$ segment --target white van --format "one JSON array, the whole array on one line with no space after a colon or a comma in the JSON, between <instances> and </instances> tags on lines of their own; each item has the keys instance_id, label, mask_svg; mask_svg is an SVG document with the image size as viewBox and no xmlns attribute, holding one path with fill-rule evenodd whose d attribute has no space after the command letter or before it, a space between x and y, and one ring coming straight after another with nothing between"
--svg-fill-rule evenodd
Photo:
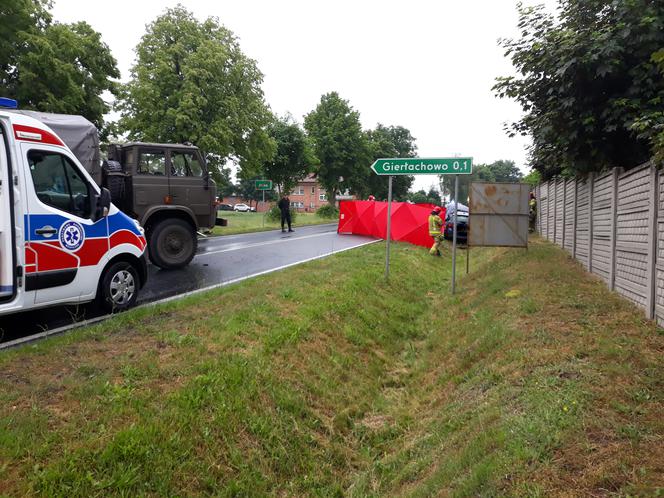
<instances>
[{"instance_id":1,"label":"white van","mask_svg":"<svg viewBox=\"0 0 664 498\"><path fill-rule=\"evenodd\" d=\"M138 224L111 204L108 191L98 187L66 145L49 127L30 117L1 110L16 107L16 101L0 98L0 315L55 305L83 303L97 299L108 312L121 311L136 304L139 291L148 278L145 256L146 241L142 230Z\"/></svg>"}]
</instances>

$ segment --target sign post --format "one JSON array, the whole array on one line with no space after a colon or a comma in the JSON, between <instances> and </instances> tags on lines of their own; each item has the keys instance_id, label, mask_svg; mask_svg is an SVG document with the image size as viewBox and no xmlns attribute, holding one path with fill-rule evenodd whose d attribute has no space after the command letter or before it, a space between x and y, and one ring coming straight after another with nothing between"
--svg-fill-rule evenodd
<instances>
[{"instance_id":1,"label":"sign post","mask_svg":"<svg viewBox=\"0 0 664 498\"><path fill-rule=\"evenodd\" d=\"M273 186L271 180L255 180L255 189L262 191L262 199L263 207L265 207L265 191L272 190ZM264 211L262 218L262 222L263 228L265 225L265 215L266 211Z\"/></svg>"},{"instance_id":2,"label":"sign post","mask_svg":"<svg viewBox=\"0 0 664 498\"><path fill-rule=\"evenodd\" d=\"M453 222L453 243L452 266L452 284L451 289L453 295L455 293L456 267L456 259L457 237L457 219L459 207L458 196L459 176L455 174L455 192L454 194L455 206Z\"/></svg>"},{"instance_id":3,"label":"sign post","mask_svg":"<svg viewBox=\"0 0 664 498\"><path fill-rule=\"evenodd\" d=\"M452 293L455 293L456 250L457 228L458 196L458 189L459 175L468 175L472 173L473 157L457 157L453 158L390 158L378 159L372 164L371 168L375 174L388 177L388 200L386 254L385 279L389 278L390 243L391 233L392 179L394 175L413 175L420 174L443 175L455 175L455 206L453 236L452 287Z\"/></svg>"},{"instance_id":4,"label":"sign post","mask_svg":"<svg viewBox=\"0 0 664 498\"><path fill-rule=\"evenodd\" d=\"M392 185L393 177L391 174L388 178L388 202L387 225L386 255L385 276L387 280L389 277L389 270L390 250L391 228L391 215L392 193Z\"/></svg>"}]
</instances>

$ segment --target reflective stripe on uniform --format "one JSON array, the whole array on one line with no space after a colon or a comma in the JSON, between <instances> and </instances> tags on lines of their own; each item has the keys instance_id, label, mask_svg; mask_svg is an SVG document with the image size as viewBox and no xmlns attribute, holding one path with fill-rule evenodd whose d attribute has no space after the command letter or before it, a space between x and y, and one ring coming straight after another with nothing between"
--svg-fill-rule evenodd
<instances>
[{"instance_id":1,"label":"reflective stripe on uniform","mask_svg":"<svg viewBox=\"0 0 664 498\"><path fill-rule=\"evenodd\" d=\"M433 214L429 216L429 234L433 236L434 235L438 235L441 233L441 229L443 222L440 216L434 215Z\"/></svg>"}]
</instances>

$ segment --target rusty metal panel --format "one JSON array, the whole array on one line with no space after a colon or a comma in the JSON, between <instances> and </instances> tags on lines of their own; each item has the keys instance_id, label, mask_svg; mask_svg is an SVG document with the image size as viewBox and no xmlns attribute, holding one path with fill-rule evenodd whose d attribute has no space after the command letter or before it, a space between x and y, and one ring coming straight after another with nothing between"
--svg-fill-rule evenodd
<instances>
[{"instance_id":1,"label":"rusty metal panel","mask_svg":"<svg viewBox=\"0 0 664 498\"><path fill-rule=\"evenodd\" d=\"M527 247L528 239L528 221L529 209L528 205L530 186L526 184L516 183L492 183L472 182L470 188L470 210L468 245L473 246L494 246Z\"/></svg>"}]
</instances>

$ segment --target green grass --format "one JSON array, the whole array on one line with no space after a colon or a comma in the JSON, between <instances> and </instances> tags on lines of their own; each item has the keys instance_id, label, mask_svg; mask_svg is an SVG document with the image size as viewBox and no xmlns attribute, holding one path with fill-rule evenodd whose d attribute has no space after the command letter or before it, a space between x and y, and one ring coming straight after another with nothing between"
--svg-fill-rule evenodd
<instances>
[{"instance_id":1,"label":"green grass","mask_svg":"<svg viewBox=\"0 0 664 498\"><path fill-rule=\"evenodd\" d=\"M99 325L3 354L0 358L0 495L105 496L652 496L663 491L664 334L626 301L609 291L555 246L536 239L529 250L472 249L470 275L460 280L456 297L449 296L450 258L430 258L424 249L395 243L390 282L383 281L383 244L376 244L176 302L126 313Z\"/></svg>"},{"instance_id":2,"label":"green grass","mask_svg":"<svg viewBox=\"0 0 664 498\"><path fill-rule=\"evenodd\" d=\"M253 213L249 212L245 213L228 211L219 211L218 216L228 220L228 226L224 227L215 226L211 234L216 235L229 235L256 232L276 229L280 228L280 222L274 222L267 219L263 220L263 213ZM298 213L293 228L300 226L313 225L329 223L335 223L337 219L328 219L317 216L315 213Z\"/></svg>"}]
</instances>

